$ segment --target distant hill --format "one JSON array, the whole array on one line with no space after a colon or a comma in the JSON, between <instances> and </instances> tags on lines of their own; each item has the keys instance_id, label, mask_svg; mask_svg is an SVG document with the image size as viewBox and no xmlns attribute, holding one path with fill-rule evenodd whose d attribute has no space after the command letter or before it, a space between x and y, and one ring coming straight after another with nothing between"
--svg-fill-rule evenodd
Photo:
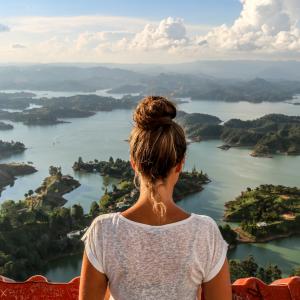
<instances>
[{"instance_id":1,"label":"distant hill","mask_svg":"<svg viewBox=\"0 0 300 300\"><path fill-rule=\"evenodd\" d=\"M143 72L149 74L156 74L164 72L172 72L184 74L194 74L209 77L215 77L225 79L241 79L248 80L256 77L260 77L269 80L300 80L300 61L275 61L253 60L216 60L212 61L198 61L176 64L163 64L159 65L149 64L105 64L105 66L112 67L117 67L138 72Z\"/></svg>"},{"instance_id":2,"label":"distant hill","mask_svg":"<svg viewBox=\"0 0 300 300\"><path fill-rule=\"evenodd\" d=\"M143 95L161 95L173 98L189 97L195 100L212 100L234 102L240 101L259 102L265 101L276 102L292 99L294 95L300 94L300 62L283 62L217 61L211 62L206 61L174 65L161 65L156 68L156 65L139 65L139 72L127 69L133 65L94 66L60 65L50 65L0 66L0 89L68 91L77 92L93 92L103 89L109 89L111 93L137 93ZM143 66L153 69L149 72L143 72ZM280 79L279 73L291 79ZM159 73L152 72L155 68L160 71Z\"/></svg>"},{"instance_id":3,"label":"distant hill","mask_svg":"<svg viewBox=\"0 0 300 300\"><path fill-rule=\"evenodd\" d=\"M94 91L97 89L102 89L118 87L122 84L134 84L147 76L131 71L122 69L102 67L101 66L91 67L63 66L58 66L49 64L49 65L17 66L4 66L0 67L0 89L20 89L43 90L68 91L78 91L85 92Z\"/></svg>"}]
</instances>

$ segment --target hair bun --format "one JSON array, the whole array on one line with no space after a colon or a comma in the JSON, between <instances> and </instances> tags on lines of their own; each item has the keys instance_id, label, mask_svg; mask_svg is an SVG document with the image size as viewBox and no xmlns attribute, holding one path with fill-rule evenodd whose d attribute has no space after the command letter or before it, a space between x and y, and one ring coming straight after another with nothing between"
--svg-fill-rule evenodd
<instances>
[{"instance_id":1,"label":"hair bun","mask_svg":"<svg viewBox=\"0 0 300 300\"><path fill-rule=\"evenodd\" d=\"M173 123L172 119L176 118L176 109L175 105L164 97L160 96L148 96L143 99L138 105L134 113L133 119L137 127L147 130L156 129L159 127L164 126L170 125Z\"/></svg>"}]
</instances>

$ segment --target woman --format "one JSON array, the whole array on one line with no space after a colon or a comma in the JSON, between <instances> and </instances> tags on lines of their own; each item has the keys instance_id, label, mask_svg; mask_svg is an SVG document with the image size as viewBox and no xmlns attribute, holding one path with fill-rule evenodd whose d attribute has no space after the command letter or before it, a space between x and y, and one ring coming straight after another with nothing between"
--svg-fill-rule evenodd
<instances>
[{"instance_id":1,"label":"woman","mask_svg":"<svg viewBox=\"0 0 300 300\"><path fill-rule=\"evenodd\" d=\"M99 215L93 222L81 240L85 241L85 249L82 266L79 295L80 300L104 299L108 284L111 295L110 299L121 300L190 300L200 299L202 286L206 300L231 300L231 288L228 264L226 256L228 244L223 240L217 225L213 219L207 216L192 213L188 213L175 204L172 197L174 187L183 168L186 151L186 141L183 129L173 121L176 115L176 109L173 103L162 97L151 96L144 99L138 104L133 117L135 123L130 136L130 161L135 173L135 183L139 186L140 192L137 202L126 211Z\"/></svg>"}]
</instances>

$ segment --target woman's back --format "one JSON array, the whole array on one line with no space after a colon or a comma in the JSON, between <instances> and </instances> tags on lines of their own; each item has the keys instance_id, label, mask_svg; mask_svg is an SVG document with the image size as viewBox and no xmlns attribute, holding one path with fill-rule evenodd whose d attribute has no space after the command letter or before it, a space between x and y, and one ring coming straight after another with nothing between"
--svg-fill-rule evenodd
<instances>
[{"instance_id":1,"label":"woman's back","mask_svg":"<svg viewBox=\"0 0 300 300\"><path fill-rule=\"evenodd\" d=\"M228 264L226 257L227 244L223 239L216 223L210 217L194 214L190 215L175 204L173 197L174 189L184 165L187 146L185 135L183 128L173 120L176 116L176 105L162 96L150 96L144 98L137 106L133 114L134 126L130 134L129 142L130 150L130 160L134 175L133 183L139 191L138 199L132 206L122 213L114 212L102 215L96 218L82 239L85 241L85 251L83 258L80 286L80 299L85 300L103 299L108 285L113 299L118 300L152 300L195 300L202 282L205 296L207 300L231 300L231 288Z\"/></svg>"},{"instance_id":2,"label":"woman's back","mask_svg":"<svg viewBox=\"0 0 300 300\"><path fill-rule=\"evenodd\" d=\"M97 270L107 276L111 293L111 299L125 300L144 299L176 300L183 299L196 299L197 291L202 282L207 282L217 275L224 263L228 245L222 237L215 221L207 216L192 213L189 217L178 222L156 226L139 223L126 218L118 212L101 215L95 219L89 229L82 238L85 242L85 251L90 261Z\"/></svg>"}]
</instances>

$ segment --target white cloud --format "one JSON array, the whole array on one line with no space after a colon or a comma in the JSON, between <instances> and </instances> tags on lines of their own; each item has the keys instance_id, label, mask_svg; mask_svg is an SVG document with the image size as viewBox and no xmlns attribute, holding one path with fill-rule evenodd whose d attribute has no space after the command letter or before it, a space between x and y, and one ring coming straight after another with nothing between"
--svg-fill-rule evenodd
<instances>
[{"instance_id":1,"label":"white cloud","mask_svg":"<svg viewBox=\"0 0 300 300\"><path fill-rule=\"evenodd\" d=\"M117 62L160 62L167 63L189 61L197 59L245 59L249 58L264 59L287 59L291 58L300 59L300 0L240 0L242 4L242 10L237 19L231 25L225 24L214 27L201 24L187 24L180 18L168 17L159 21L151 21L143 19L112 16L81 16L59 17L15 17L1 20L7 25L0 25L0 31L10 31L4 35L0 35L0 42L1 60L6 61L35 61L50 62L54 61ZM13 50L22 48L22 51Z\"/></svg>"},{"instance_id":2,"label":"white cloud","mask_svg":"<svg viewBox=\"0 0 300 300\"><path fill-rule=\"evenodd\" d=\"M168 17L160 22L157 26L151 24L147 24L142 31L136 34L134 38L130 41L129 46L130 49L146 50L157 49L170 49L187 45L188 41L186 34L186 28L184 24L182 19L176 18Z\"/></svg>"},{"instance_id":3,"label":"white cloud","mask_svg":"<svg viewBox=\"0 0 300 300\"><path fill-rule=\"evenodd\" d=\"M212 49L218 49L218 51L246 52L265 53L295 52L300 54L300 31L299 27L300 13L300 4L299 0L241 0L243 7L240 15L235 21L231 27L224 24L215 28L207 34L198 38L198 45L208 47Z\"/></svg>"},{"instance_id":4,"label":"white cloud","mask_svg":"<svg viewBox=\"0 0 300 300\"><path fill-rule=\"evenodd\" d=\"M142 27L145 23L145 19L113 16L81 16L59 17L50 17L34 16L32 17L16 17L6 18L6 23L10 26L12 31L31 34L33 33L37 34L62 33L66 34L67 33L91 31L95 32L100 31L111 31L124 30L124 28L129 31L135 31Z\"/></svg>"},{"instance_id":5,"label":"white cloud","mask_svg":"<svg viewBox=\"0 0 300 300\"><path fill-rule=\"evenodd\" d=\"M85 49L94 49L98 47L103 44L110 44L112 48L114 43L116 43L124 38L129 37L127 38L131 37L135 34L130 32L124 31L102 31L98 32L88 32L80 33L77 38L75 42L76 44L76 49L80 50Z\"/></svg>"}]
</instances>

